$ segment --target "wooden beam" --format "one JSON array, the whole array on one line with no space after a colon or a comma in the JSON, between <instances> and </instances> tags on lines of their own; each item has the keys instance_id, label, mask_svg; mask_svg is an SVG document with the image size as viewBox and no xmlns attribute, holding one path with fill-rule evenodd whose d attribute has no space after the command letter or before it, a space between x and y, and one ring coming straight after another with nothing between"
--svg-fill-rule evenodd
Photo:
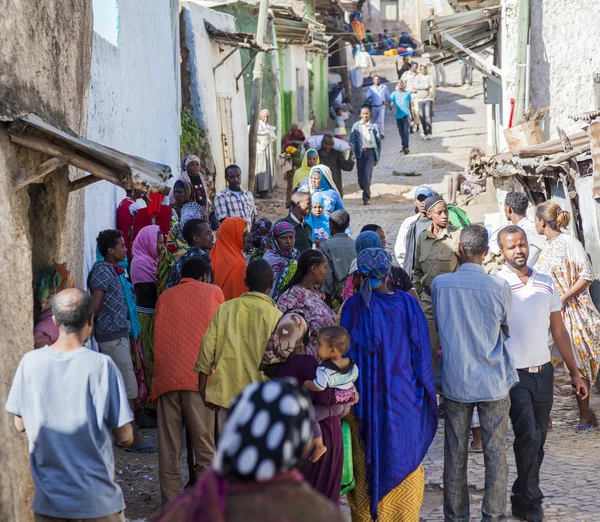
<instances>
[{"instance_id":1,"label":"wooden beam","mask_svg":"<svg viewBox=\"0 0 600 522\"><path fill-rule=\"evenodd\" d=\"M26 173L17 176L15 187L16 190L21 189L32 183L42 180L46 175L67 164L67 160L62 156L56 156L44 162L37 167Z\"/></svg>"},{"instance_id":2,"label":"wooden beam","mask_svg":"<svg viewBox=\"0 0 600 522\"><path fill-rule=\"evenodd\" d=\"M96 182L102 179L92 175L87 175L87 176L80 178L69 183L69 191L71 192L83 188Z\"/></svg>"},{"instance_id":3,"label":"wooden beam","mask_svg":"<svg viewBox=\"0 0 600 522\"><path fill-rule=\"evenodd\" d=\"M9 137L12 142L30 149L55 157L62 156L69 164L88 172L99 178L109 181L124 188L129 188L116 172L92 160L79 156L76 151L56 144L45 139L27 134L16 134L9 131Z\"/></svg>"},{"instance_id":4,"label":"wooden beam","mask_svg":"<svg viewBox=\"0 0 600 522\"><path fill-rule=\"evenodd\" d=\"M540 164L536 169L536 174L540 174L550 169L556 168L556 165L563 163L590 150L590 145L588 145L566 152L559 154L554 155L552 158Z\"/></svg>"}]
</instances>

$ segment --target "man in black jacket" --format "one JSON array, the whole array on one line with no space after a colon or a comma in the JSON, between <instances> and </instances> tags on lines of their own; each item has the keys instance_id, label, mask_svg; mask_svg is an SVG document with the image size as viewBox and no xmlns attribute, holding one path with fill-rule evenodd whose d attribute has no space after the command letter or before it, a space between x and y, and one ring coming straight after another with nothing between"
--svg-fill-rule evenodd
<instances>
[{"instance_id":1,"label":"man in black jacket","mask_svg":"<svg viewBox=\"0 0 600 522\"><path fill-rule=\"evenodd\" d=\"M351 155L349 159L345 159L344 153L334 149L334 137L329 134L324 134L321 146L318 152L320 159L320 163L330 168L333 179L342 198L343 198L343 188L342 171L350 171L353 169L355 164L354 160Z\"/></svg>"},{"instance_id":2,"label":"man in black jacket","mask_svg":"<svg viewBox=\"0 0 600 522\"><path fill-rule=\"evenodd\" d=\"M291 198L291 205L292 209L290 214L285 218L278 222L285 221L291 224L295 230L295 247L300 254L313 247L312 233L312 229L305 219L311 213L311 199L310 194L302 192L294 192Z\"/></svg>"}]
</instances>

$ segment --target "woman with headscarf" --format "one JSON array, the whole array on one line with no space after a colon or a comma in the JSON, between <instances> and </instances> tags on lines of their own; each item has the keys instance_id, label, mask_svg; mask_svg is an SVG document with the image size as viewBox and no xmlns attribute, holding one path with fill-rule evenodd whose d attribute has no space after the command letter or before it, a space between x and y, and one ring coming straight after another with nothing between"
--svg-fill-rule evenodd
<instances>
[{"instance_id":1,"label":"woman with headscarf","mask_svg":"<svg viewBox=\"0 0 600 522\"><path fill-rule=\"evenodd\" d=\"M295 240L295 230L293 226L286 221L281 221L274 226L273 231L273 235L272 248L267 251L262 258L272 266L274 273L274 284L270 294L271 298L276 302L279 297L283 288L289 284L296 272L297 268L298 249L294 248Z\"/></svg>"},{"instance_id":2,"label":"woman with headscarf","mask_svg":"<svg viewBox=\"0 0 600 522\"><path fill-rule=\"evenodd\" d=\"M306 394L291 381L281 380L249 384L234 403L220 439L212 466L203 473L194 487L186 491L167 506L155 522L242 522L258 520L273 522L317 522L322 521L343 522L344 518L338 509L311 488L304 480L297 468L305 461L311 442L310 422L312 417L312 409Z\"/></svg>"},{"instance_id":3,"label":"woman with headscarf","mask_svg":"<svg viewBox=\"0 0 600 522\"><path fill-rule=\"evenodd\" d=\"M34 336L34 348L40 348L55 343L58 338L59 331L52 317L52 300L55 295L63 290L74 286L74 277L68 270L64 264L46 265L41 270L35 282L35 293L36 299L40 306L40 314L37 319L33 332Z\"/></svg>"},{"instance_id":4,"label":"woman with headscarf","mask_svg":"<svg viewBox=\"0 0 600 522\"><path fill-rule=\"evenodd\" d=\"M157 280L158 260L161 253L165 248L163 236L158 226L152 225L142 229L136 238L132 247L133 259L131 263L131 275L137 306L137 313L141 328L140 339L145 364L146 386L151 394L154 363L154 324L157 295Z\"/></svg>"},{"instance_id":5,"label":"woman with headscarf","mask_svg":"<svg viewBox=\"0 0 600 522\"><path fill-rule=\"evenodd\" d=\"M139 209L136 213L132 224L131 241L132 245L136 237L143 228L152 225L158 225L165 237L173 225L176 224L179 218L175 210L169 205L164 203L165 195L155 192L149 193L149 200L147 206Z\"/></svg>"},{"instance_id":6,"label":"woman with headscarf","mask_svg":"<svg viewBox=\"0 0 600 522\"><path fill-rule=\"evenodd\" d=\"M346 419L351 426L354 467L356 487L348 496L354 522L418 522L424 489L424 475L422 461L435 435L437 427L437 406L426 319L417 301L404 292L387 290L386 282L392 265L391 256L381 248L366 248L358 255L357 264L362 280L360 293L353 296L345 303L341 313L340 324L350 332L351 346L348 354L360 369L360 376L355 384L361 399Z\"/></svg>"},{"instance_id":7,"label":"woman with headscarf","mask_svg":"<svg viewBox=\"0 0 600 522\"><path fill-rule=\"evenodd\" d=\"M267 218L257 220L253 225L251 231L253 249L248 262L251 262L262 258L268 250L272 248L272 233L273 225L272 221Z\"/></svg>"},{"instance_id":8,"label":"woman with headscarf","mask_svg":"<svg viewBox=\"0 0 600 522\"><path fill-rule=\"evenodd\" d=\"M178 179L173 186L172 193L174 202L170 204L177 214L180 219L181 215L181 211L183 206L190 201L191 196L192 192L192 188L191 184L187 181L182 179Z\"/></svg>"},{"instance_id":9,"label":"woman with headscarf","mask_svg":"<svg viewBox=\"0 0 600 522\"><path fill-rule=\"evenodd\" d=\"M289 130L282 139L282 151L284 151L289 147L293 147L298 149L302 146L305 141L305 135L301 129L299 128L298 124L292 124Z\"/></svg>"},{"instance_id":10,"label":"woman with headscarf","mask_svg":"<svg viewBox=\"0 0 600 522\"><path fill-rule=\"evenodd\" d=\"M331 175L331 170L325 165L320 165L311 169L309 183L310 181L310 191L311 195L317 193L322 197L325 215L328 218L336 210L345 210L342 199Z\"/></svg>"},{"instance_id":11,"label":"woman with headscarf","mask_svg":"<svg viewBox=\"0 0 600 522\"><path fill-rule=\"evenodd\" d=\"M320 193L314 193L311 197L311 214L306 219L306 223L311 227L313 235L313 243L318 247L324 241L330 238L331 234L329 224L329 218L325 213L325 201L323 195Z\"/></svg>"},{"instance_id":12,"label":"woman with headscarf","mask_svg":"<svg viewBox=\"0 0 600 522\"><path fill-rule=\"evenodd\" d=\"M300 186L304 179L308 180L312 168L320 164L320 159L318 151L314 149L309 149L306 153L302 159L302 163L301 167L296 170L294 174L293 183L293 190L300 190ZM306 183L306 190L302 190L308 193L308 183Z\"/></svg>"},{"instance_id":13,"label":"woman with headscarf","mask_svg":"<svg viewBox=\"0 0 600 522\"><path fill-rule=\"evenodd\" d=\"M184 160L181 166L182 173L180 178L176 182L180 180L184 181L190 184L191 190L189 197L186 201L194 201L201 205L208 215L210 203L207 184L201 170L201 161L199 157L195 155L189 155ZM169 195L169 201L171 204L175 203L175 194L174 196L175 184Z\"/></svg>"},{"instance_id":14,"label":"woman with headscarf","mask_svg":"<svg viewBox=\"0 0 600 522\"><path fill-rule=\"evenodd\" d=\"M244 247L245 238L247 231L247 223L243 218L235 217L228 217L221 224L216 241L210 255L215 284L222 289L226 301L239 297L249 290L244 282L247 265L242 251Z\"/></svg>"},{"instance_id":15,"label":"woman with headscarf","mask_svg":"<svg viewBox=\"0 0 600 522\"><path fill-rule=\"evenodd\" d=\"M267 193L276 186L276 171L273 144L277 140L276 128L269 124L270 113L266 108L260 111L260 119L258 125L256 155L255 184L254 191L258 193L262 199L268 199Z\"/></svg>"}]
</instances>

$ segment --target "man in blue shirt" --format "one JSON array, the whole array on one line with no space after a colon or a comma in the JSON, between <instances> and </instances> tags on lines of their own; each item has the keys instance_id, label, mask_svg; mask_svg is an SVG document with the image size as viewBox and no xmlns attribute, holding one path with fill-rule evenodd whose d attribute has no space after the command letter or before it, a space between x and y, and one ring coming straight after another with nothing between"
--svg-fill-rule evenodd
<instances>
[{"instance_id":1,"label":"man in blue shirt","mask_svg":"<svg viewBox=\"0 0 600 522\"><path fill-rule=\"evenodd\" d=\"M478 408L485 459L486 484L482 508L482 521L491 522L505 520L508 472L505 448L508 425L510 401L509 392L518 381L518 375L505 345L512 306L511 292L508 283L502 279L485 274L481 263L488 250L488 234L483 226L471 225L462 229L459 242L459 257L461 265L456 273L440 275L434 279L431 288L434 315L440 338L441 356L438 376L444 398L445 413L444 486L444 514L447 521L470 521L467 464L469 432L474 406Z\"/></svg>"},{"instance_id":2,"label":"man in blue shirt","mask_svg":"<svg viewBox=\"0 0 600 522\"><path fill-rule=\"evenodd\" d=\"M396 89L391 96L391 100L390 111L392 108L392 103L396 108L396 119L398 128L402 143L402 149L404 154L409 154L409 148L410 110L410 105L412 98L411 93L406 91L406 85L404 81L399 80L396 85Z\"/></svg>"},{"instance_id":3,"label":"man in blue shirt","mask_svg":"<svg viewBox=\"0 0 600 522\"><path fill-rule=\"evenodd\" d=\"M385 84L381 84L381 79L377 74L373 78L373 85L368 90L366 94L366 98L371 100L372 116L373 123L378 125L382 140L384 138L385 108L390 103L390 94L388 88Z\"/></svg>"}]
</instances>

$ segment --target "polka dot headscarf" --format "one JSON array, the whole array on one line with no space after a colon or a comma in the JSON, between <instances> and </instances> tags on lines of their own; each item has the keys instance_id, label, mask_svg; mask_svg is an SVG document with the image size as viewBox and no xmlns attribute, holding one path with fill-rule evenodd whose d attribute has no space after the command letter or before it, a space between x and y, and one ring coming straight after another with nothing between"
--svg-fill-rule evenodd
<instances>
[{"instance_id":1,"label":"polka dot headscarf","mask_svg":"<svg viewBox=\"0 0 600 522\"><path fill-rule=\"evenodd\" d=\"M312 437L312 406L304 391L295 385L295 381L280 380L263 383L253 383L247 386L235 402L218 443L213 463L213 469L222 476L228 476L251 481L266 481L272 479L277 473L288 470L299 465L304 451Z\"/></svg>"}]
</instances>

